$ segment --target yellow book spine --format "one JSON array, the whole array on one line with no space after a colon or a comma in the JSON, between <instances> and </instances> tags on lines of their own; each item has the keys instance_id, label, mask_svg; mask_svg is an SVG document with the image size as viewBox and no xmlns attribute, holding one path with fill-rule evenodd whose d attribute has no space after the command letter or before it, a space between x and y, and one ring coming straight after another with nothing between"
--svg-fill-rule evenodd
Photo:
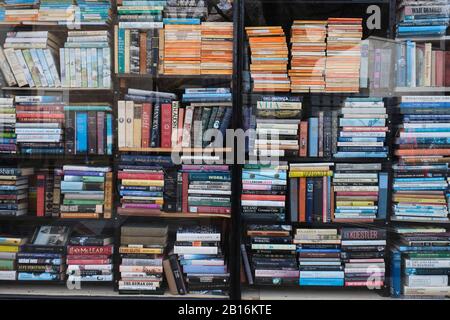
<instances>
[{"instance_id":1,"label":"yellow book spine","mask_svg":"<svg viewBox=\"0 0 450 320\"><path fill-rule=\"evenodd\" d=\"M122 181L122 185L127 186L164 186L164 181L162 180L147 180L129 179L123 179Z\"/></svg>"},{"instance_id":2,"label":"yellow book spine","mask_svg":"<svg viewBox=\"0 0 450 320\"><path fill-rule=\"evenodd\" d=\"M17 253L19 250L19 246L0 245L0 252L8 252Z\"/></svg>"},{"instance_id":3,"label":"yellow book spine","mask_svg":"<svg viewBox=\"0 0 450 320\"><path fill-rule=\"evenodd\" d=\"M137 253L138 254L162 254L163 252L163 250L159 248L136 248L124 247L120 247L119 250L120 253L129 254Z\"/></svg>"},{"instance_id":4,"label":"yellow book spine","mask_svg":"<svg viewBox=\"0 0 450 320\"><path fill-rule=\"evenodd\" d=\"M294 172L290 172L289 175L290 178L312 177L316 177L331 176L333 175L333 171L306 171L308 172L301 171L298 171Z\"/></svg>"}]
</instances>

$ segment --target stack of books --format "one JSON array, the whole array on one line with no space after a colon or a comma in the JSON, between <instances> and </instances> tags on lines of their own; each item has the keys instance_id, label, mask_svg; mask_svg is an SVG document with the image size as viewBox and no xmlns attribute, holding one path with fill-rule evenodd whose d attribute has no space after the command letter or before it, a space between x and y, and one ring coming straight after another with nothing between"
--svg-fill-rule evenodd
<instances>
[{"instance_id":1,"label":"stack of books","mask_svg":"<svg viewBox=\"0 0 450 320\"><path fill-rule=\"evenodd\" d=\"M270 157L297 156L299 153L299 125L302 113L302 97L280 96L263 96L257 101L256 112L256 139L250 139L250 147L254 156Z\"/></svg>"},{"instance_id":2,"label":"stack of books","mask_svg":"<svg viewBox=\"0 0 450 320\"><path fill-rule=\"evenodd\" d=\"M445 35L450 21L448 1L446 0L428 1L404 1L398 1L397 24L397 37L401 38L422 37L437 37Z\"/></svg>"},{"instance_id":3,"label":"stack of books","mask_svg":"<svg viewBox=\"0 0 450 320\"><path fill-rule=\"evenodd\" d=\"M231 75L233 70L233 22L203 22L201 25L201 74L212 74Z\"/></svg>"},{"instance_id":4,"label":"stack of books","mask_svg":"<svg viewBox=\"0 0 450 320\"><path fill-rule=\"evenodd\" d=\"M396 57L397 66L396 75L396 85L399 87L444 87L450 85L450 78L447 74L447 67L450 56L450 52L443 50L433 49L433 44L428 42L426 43L419 43L412 41L402 41L397 44Z\"/></svg>"},{"instance_id":5,"label":"stack of books","mask_svg":"<svg viewBox=\"0 0 450 320\"><path fill-rule=\"evenodd\" d=\"M298 258L300 274L299 281L300 286L344 286L344 273L341 258L341 239L337 229L297 229L293 241L297 246Z\"/></svg>"},{"instance_id":6,"label":"stack of books","mask_svg":"<svg viewBox=\"0 0 450 320\"><path fill-rule=\"evenodd\" d=\"M0 98L0 153L15 154L17 150L16 144L17 142L15 130L16 130L16 111L14 103L14 98Z\"/></svg>"},{"instance_id":7,"label":"stack of books","mask_svg":"<svg viewBox=\"0 0 450 320\"><path fill-rule=\"evenodd\" d=\"M167 1L154 1L146 2L142 3L130 0L123 0L117 7L117 11L119 20L119 28L138 29L147 29L156 27L158 28L162 28L162 12Z\"/></svg>"},{"instance_id":8,"label":"stack of books","mask_svg":"<svg viewBox=\"0 0 450 320\"><path fill-rule=\"evenodd\" d=\"M63 177L61 183L61 187L62 201L60 209L60 214L61 218L92 218L96 219L100 218L111 219L112 209L112 194L113 190L112 173L110 167L100 167L69 165L63 165Z\"/></svg>"},{"instance_id":9,"label":"stack of books","mask_svg":"<svg viewBox=\"0 0 450 320\"><path fill-rule=\"evenodd\" d=\"M4 54L15 78L16 82L19 87L27 86L32 87L60 87L61 83L58 71L55 62L58 58L56 54L59 50L61 42L56 36L48 31L19 31L17 32L8 32L4 45Z\"/></svg>"},{"instance_id":10,"label":"stack of books","mask_svg":"<svg viewBox=\"0 0 450 320\"><path fill-rule=\"evenodd\" d=\"M241 202L242 218L249 220L262 220L276 222L284 222L286 218L287 173L288 167L286 162L281 162L277 165L254 165L250 164L244 165L242 173L242 189Z\"/></svg>"},{"instance_id":11,"label":"stack of books","mask_svg":"<svg viewBox=\"0 0 450 320\"><path fill-rule=\"evenodd\" d=\"M43 22L57 22L60 24L67 25L73 23L75 20L75 15L76 7L71 0L63 0L58 2L45 0L40 0L38 14L38 21Z\"/></svg>"},{"instance_id":12,"label":"stack of books","mask_svg":"<svg viewBox=\"0 0 450 320\"><path fill-rule=\"evenodd\" d=\"M247 271L247 278L257 285L286 286L298 284L299 272L295 255L296 245L292 243L292 227L289 225L249 225L247 229L247 235L250 241L249 249L250 249L249 255L244 254L244 265L250 265L251 270Z\"/></svg>"},{"instance_id":13,"label":"stack of books","mask_svg":"<svg viewBox=\"0 0 450 320\"><path fill-rule=\"evenodd\" d=\"M34 172L33 168L0 167L0 216L17 216L26 215L28 211L28 198L29 178Z\"/></svg>"},{"instance_id":14,"label":"stack of books","mask_svg":"<svg viewBox=\"0 0 450 320\"><path fill-rule=\"evenodd\" d=\"M68 280L70 283L91 282L113 282L113 265L112 258L114 246L111 237L90 235L88 236L74 236L69 239L69 244L67 247L67 254L66 259Z\"/></svg>"},{"instance_id":15,"label":"stack of books","mask_svg":"<svg viewBox=\"0 0 450 320\"><path fill-rule=\"evenodd\" d=\"M164 24L199 24L201 21L206 19L208 15L207 1L201 0L190 1L180 0L167 0L164 9Z\"/></svg>"},{"instance_id":16,"label":"stack of books","mask_svg":"<svg viewBox=\"0 0 450 320\"><path fill-rule=\"evenodd\" d=\"M111 58L110 39L109 32L105 30L99 30L97 31L69 31L64 47L59 49L60 57L61 81L63 87L74 88L111 88Z\"/></svg>"},{"instance_id":17,"label":"stack of books","mask_svg":"<svg viewBox=\"0 0 450 320\"><path fill-rule=\"evenodd\" d=\"M21 245L25 243L28 240L25 238L21 238L8 235L0 236L0 281L16 281L17 277L16 259Z\"/></svg>"},{"instance_id":18,"label":"stack of books","mask_svg":"<svg viewBox=\"0 0 450 320\"><path fill-rule=\"evenodd\" d=\"M37 21L38 17L38 11L37 7L39 4L39 0L4 0L5 16L5 22L16 23L20 23L25 21L30 22Z\"/></svg>"},{"instance_id":19,"label":"stack of books","mask_svg":"<svg viewBox=\"0 0 450 320\"><path fill-rule=\"evenodd\" d=\"M449 108L450 98L442 96L403 96L400 101L399 110L402 115L403 121L399 128L399 134L395 141L397 148L395 154L398 158L398 162L394 167L395 173L393 185L394 195L394 211L395 219L422 221L448 221L447 195L448 156L450 152L448 145L449 136L447 131L450 119Z\"/></svg>"},{"instance_id":20,"label":"stack of books","mask_svg":"<svg viewBox=\"0 0 450 320\"><path fill-rule=\"evenodd\" d=\"M168 227L165 225L159 225L141 224L126 224L121 227L121 242L119 250L121 258L121 263L119 268L120 278L118 285L119 293L124 294L163 294L163 280L164 282L162 261L167 243L168 233Z\"/></svg>"},{"instance_id":21,"label":"stack of books","mask_svg":"<svg viewBox=\"0 0 450 320\"><path fill-rule=\"evenodd\" d=\"M384 286L385 280L385 267L386 229L350 228L341 228L342 250L342 257L345 267L345 286L352 287L366 287L370 289L379 289Z\"/></svg>"},{"instance_id":22,"label":"stack of books","mask_svg":"<svg viewBox=\"0 0 450 320\"><path fill-rule=\"evenodd\" d=\"M17 265L18 277L18 281L47 281L60 282L65 280L66 264L65 253L70 231L69 226L52 226L44 225L36 228L33 236L30 242L22 245L18 254L19 261ZM26 259L22 263L22 258Z\"/></svg>"},{"instance_id":23,"label":"stack of books","mask_svg":"<svg viewBox=\"0 0 450 320\"><path fill-rule=\"evenodd\" d=\"M311 117L300 122L299 142L300 146L299 155L301 157L312 157L331 158L337 152L338 118L338 111L334 110L323 110L323 108L317 108L313 107Z\"/></svg>"},{"instance_id":24,"label":"stack of books","mask_svg":"<svg viewBox=\"0 0 450 320\"><path fill-rule=\"evenodd\" d=\"M65 133L64 146L65 154L78 154L101 155L112 155L113 143L113 130L112 109L109 104L95 103L92 104L81 103L77 104L72 104L64 106L65 116Z\"/></svg>"},{"instance_id":25,"label":"stack of books","mask_svg":"<svg viewBox=\"0 0 450 320\"><path fill-rule=\"evenodd\" d=\"M227 267L224 253L222 247L222 235L219 229L213 226L201 226L187 227L179 227L176 232L176 241L174 242L173 253L178 255L179 263L182 269L182 275L185 281L185 285L187 292L191 293L208 294L225 294L228 292L230 275Z\"/></svg>"},{"instance_id":26,"label":"stack of books","mask_svg":"<svg viewBox=\"0 0 450 320\"><path fill-rule=\"evenodd\" d=\"M285 34L281 26L274 26L272 27L245 27L248 39L251 55L251 62L250 67L251 77L253 81L253 91L258 92L270 91L273 92L289 92L291 88L287 70L288 60L288 49Z\"/></svg>"},{"instance_id":27,"label":"stack of books","mask_svg":"<svg viewBox=\"0 0 450 320\"><path fill-rule=\"evenodd\" d=\"M118 215L142 215L160 213L164 202L164 197L163 197L165 181L164 175L165 167L172 166L172 160L170 156L153 156L131 155L121 155L118 167L118 179L121 180L119 185L120 205L117 209Z\"/></svg>"},{"instance_id":28,"label":"stack of books","mask_svg":"<svg viewBox=\"0 0 450 320\"><path fill-rule=\"evenodd\" d=\"M197 75L201 74L201 44L202 42L201 27L200 23L196 24L165 24L164 29L164 36L163 61L159 61L163 64L163 74L172 75Z\"/></svg>"},{"instance_id":29,"label":"stack of books","mask_svg":"<svg viewBox=\"0 0 450 320\"><path fill-rule=\"evenodd\" d=\"M32 186L30 189L29 202L30 205L29 212L35 212L35 216L40 217L49 217L60 218L61 192L61 183L63 172L60 168L41 168L35 172L34 180Z\"/></svg>"},{"instance_id":30,"label":"stack of books","mask_svg":"<svg viewBox=\"0 0 450 320\"><path fill-rule=\"evenodd\" d=\"M355 93L359 92L360 74L361 52L362 24L362 18L328 18L327 41L326 78L326 92L336 92Z\"/></svg>"},{"instance_id":31,"label":"stack of books","mask_svg":"<svg viewBox=\"0 0 450 320\"><path fill-rule=\"evenodd\" d=\"M15 130L17 142L19 148L19 152L23 154L64 154L64 126L65 118L64 107L65 105L60 96L15 96L15 104L17 121Z\"/></svg>"},{"instance_id":32,"label":"stack of books","mask_svg":"<svg viewBox=\"0 0 450 320\"><path fill-rule=\"evenodd\" d=\"M75 21L82 25L90 25L88 26L97 25L105 25L111 21L110 12L111 14L111 4L109 0L77 0L78 7L76 12L77 16Z\"/></svg>"},{"instance_id":33,"label":"stack of books","mask_svg":"<svg viewBox=\"0 0 450 320\"><path fill-rule=\"evenodd\" d=\"M449 234L447 229L440 227L431 227L418 226L414 227L396 227L397 238L396 245L397 250L392 263L394 276L391 286L392 292L396 295L403 294L404 296L425 297L439 297L443 298L449 295L450 289L448 279L449 261L450 259Z\"/></svg>"},{"instance_id":34,"label":"stack of books","mask_svg":"<svg viewBox=\"0 0 450 320\"><path fill-rule=\"evenodd\" d=\"M389 129L387 125L387 115L385 106L382 98L347 98L344 102L339 121L339 129L340 127L339 139L337 143L337 152L334 156L338 158L387 158L389 150L386 144L386 135Z\"/></svg>"},{"instance_id":35,"label":"stack of books","mask_svg":"<svg viewBox=\"0 0 450 320\"><path fill-rule=\"evenodd\" d=\"M380 163L352 164L347 164L341 163L336 165L336 169L333 178L332 185L334 192L335 203L334 220L339 221L351 220L372 222L375 219L386 219L388 195L388 173L380 171L383 169Z\"/></svg>"},{"instance_id":36,"label":"stack of books","mask_svg":"<svg viewBox=\"0 0 450 320\"><path fill-rule=\"evenodd\" d=\"M333 221L334 201L332 201L333 193L331 178L333 174L332 168L335 163L289 163L290 192L290 211L291 221L308 222L321 222L325 223Z\"/></svg>"},{"instance_id":37,"label":"stack of books","mask_svg":"<svg viewBox=\"0 0 450 320\"><path fill-rule=\"evenodd\" d=\"M326 49L327 49L326 39L327 33L327 21L309 20L295 20L291 29L291 57L289 74L291 81L291 92L299 93L306 92L325 92L325 86Z\"/></svg>"}]
</instances>

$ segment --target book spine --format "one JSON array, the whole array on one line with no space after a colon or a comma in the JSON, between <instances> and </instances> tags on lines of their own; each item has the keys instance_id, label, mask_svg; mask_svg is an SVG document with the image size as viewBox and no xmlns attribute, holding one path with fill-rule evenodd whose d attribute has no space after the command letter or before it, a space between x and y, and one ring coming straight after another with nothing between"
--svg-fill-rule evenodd
<instances>
[{"instance_id":1,"label":"book spine","mask_svg":"<svg viewBox=\"0 0 450 320\"><path fill-rule=\"evenodd\" d=\"M105 131L105 112L98 112L97 115L97 125L96 129L97 133L97 154L102 155L106 154L105 153L106 132Z\"/></svg>"},{"instance_id":2,"label":"book spine","mask_svg":"<svg viewBox=\"0 0 450 320\"><path fill-rule=\"evenodd\" d=\"M172 131L171 133L172 125L172 105L170 104L162 104L161 107L161 147L164 148L171 148L172 144L171 145Z\"/></svg>"},{"instance_id":3,"label":"book spine","mask_svg":"<svg viewBox=\"0 0 450 320\"><path fill-rule=\"evenodd\" d=\"M150 128L151 124L152 106L150 103L143 103L142 108L142 140L141 147L144 148L149 148L150 146Z\"/></svg>"},{"instance_id":4,"label":"book spine","mask_svg":"<svg viewBox=\"0 0 450 320\"><path fill-rule=\"evenodd\" d=\"M161 108L161 104L157 103L153 106L153 117L151 135L151 147L154 148L160 147L160 136Z\"/></svg>"},{"instance_id":5,"label":"book spine","mask_svg":"<svg viewBox=\"0 0 450 320\"><path fill-rule=\"evenodd\" d=\"M45 186L46 179L45 175L37 175L36 180L36 186L37 184L36 193L36 215L39 217L43 217L45 214L45 190L46 184Z\"/></svg>"},{"instance_id":6,"label":"book spine","mask_svg":"<svg viewBox=\"0 0 450 320\"><path fill-rule=\"evenodd\" d=\"M88 121L87 125L88 141L88 154L96 154L97 152L97 116L95 111L90 111L87 113Z\"/></svg>"}]
</instances>

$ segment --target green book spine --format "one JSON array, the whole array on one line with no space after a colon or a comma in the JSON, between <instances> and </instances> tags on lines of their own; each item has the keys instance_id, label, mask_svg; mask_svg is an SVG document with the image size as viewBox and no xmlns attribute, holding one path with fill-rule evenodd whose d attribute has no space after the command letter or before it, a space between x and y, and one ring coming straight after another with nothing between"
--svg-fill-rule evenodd
<instances>
[{"instance_id":1,"label":"green book spine","mask_svg":"<svg viewBox=\"0 0 450 320\"><path fill-rule=\"evenodd\" d=\"M121 28L119 28L118 31L118 63L119 73L125 73L125 59L124 55L125 45L125 29Z\"/></svg>"}]
</instances>

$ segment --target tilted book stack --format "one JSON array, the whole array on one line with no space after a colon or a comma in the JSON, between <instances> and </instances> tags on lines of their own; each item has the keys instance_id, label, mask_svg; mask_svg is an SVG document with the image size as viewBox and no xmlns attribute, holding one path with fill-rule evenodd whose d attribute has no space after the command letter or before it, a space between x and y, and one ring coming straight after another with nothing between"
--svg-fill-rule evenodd
<instances>
[{"instance_id":1,"label":"tilted book stack","mask_svg":"<svg viewBox=\"0 0 450 320\"><path fill-rule=\"evenodd\" d=\"M61 42L56 36L48 31L20 31L16 32L8 32L5 40L4 49L4 53L17 83L19 87L29 86L30 87L60 87L61 83L58 71L55 62L58 58L58 53Z\"/></svg>"},{"instance_id":2,"label":"tilted book stack","mask_svg":"<svg viewBox=\"0 0 450 320\"><path fill-rule=\"evenodd\" d=\"M248 225L247 234L249 238L249 250L248 258L251 269L247 274L247 278L252 279L254 283L258 285L283 286L295 285L298 283L299 273L295 253L296 245L292 243L292 237L291 232L293 228L289 225ZM243 256L245 261L247 256Z\"/></svg>"},{"instance_id":3,"label":"tilted book stack","mask_svg":"<svg viewBox=\"0 0 450 320\"><path fill-rule=\"evenodd\" d=\"M0 153L13 154L17 152L16 142L17 142L15 130L16 130L16 110L14 104L14 98L0 98Z\"/></svg>"},{"instance_id":4,"label":"tilted book stack","mask_svg":"<svg viewBox=\"0 0 450 320\"><path fill-rule=\"evenodd\" d=\"M339 136L337 144L337 152L333 157L340 158L387 158L389 149L386 145L386 136L389 129L388 126L386 109L382 98L347 98L344 102L339 121Z\"/></svg>"},{"instance_id":5,"label":"tilted book stack","mask_svg":"<svg viewBox=\"0 0 450 320\"><path fill-rule=\"evenodd\" d=\"M382 229L356 228L341 228L342 250L342 257L345 268L345 286L350 287L366 287L369 289L379 289L384 286L385 280L385 268L386 230Z\"/></svg>"},{"instance_id":6,"label":"tilted book stack","mask_svg":"<svg viewBox=\"0 0 450 320\"><path fill-rule=\"evenodd\" d=\"M328 18L327 42L326 77L326 92L345 92L350 93L359 92L359 80L360 74L361 52L362 24L362 18Z\"/></svg>"},{"instance_id":7,"label":"tilted book stack","mask_svg":"<svg viewBox=\"0 0 450 320\"><path fill-rule=\"evenodd\" d=\"M245 28L249 43L251 58L250 70L253 83L253 91L258 92L270 91L275 92L290 92L290 82L287 71L288 59L288 49L285 34L281 26L275 26L273 27L247 27Z\"/></svg>"},{"instance_id":8,"label":"tilted book stack","mask_svg":"<svg viewBox=\"0 0 450 320\"><path fill-rule=\"evenodd\" d=\"M224 294L228 293L230 275L228 269L226 262L226 257L222 248L222 242L223 240L221 232L214 226L200 226L190 227L178 227L176 234L176 241L174 242L173 253L178 255L179 262L185 283L186 290L190 293L209 294Z\"/></svg>"},{"instance_id":9,"label":"tilted book stack","mask_svg":"<svg viewBox=\"0 0 450 320\"><path fill-rule=\"evenodd\" d=\"M97 167L70 165L63 166L64 175L61 182L61 187L62 201L60 209L60 214L61 218L91 218L95 219L102 218L106 219L111 218L112 212L112 194L113 190L112 173L110 167Z\"/></svg>"},{"instance_id":10,"label":"tilted book stack","mask_svg":"<svg viewBox=\"0 0 450 320\"><path fill-rule=\"evenodd\" d=\"M291 92L325 92L325 79L326 51L327 21L307 20L295 20L291 29L291 55L289 75L291 80Z\"/></svg>"},{"instance_id":11,"label":"tilted book stack","mask_svg":"<svg viewBox=\"0 0 450 320\"><path fill-rule=\"evenodd\" d=\"M69 241L66 258L67 268L66 273L68 277L67 281L71 283L90 282L113 282L113 265L112 258L114 247L112 243L112 239L104 236L72 236Z\"/></svg>"},{"instance_id":12,"label":"tilted book stack","mask_svg":"<svg viewBox=\"0 0 450 320\"><path fill-rule=\"evenodd\" d=\"M216 74L231 75L233 68L233 22L202 22L201 27L201 74Z\"/></svg>"},{"instance_id":13,"label":"tilted book stack","mask_svg":"<svg viewBox=\"0 0 450 320\"><path fill-rule=\"evenodd\" d=\"M376 219L386 219L388 195L388 173L382 171L382 167L381 163L349 164L340 163L336 165L336 169L333 176L332 185L334 192L335 204L334 221L361 221L371 222Z\"/></svg>"},{"instance_id":14,"label":"tilted book stack","mask_svg":"<svg viewBox=\"0 0 450 320\"><path fill-rule=\"evenodd\" d=\"M0 281L15 281L17 278L17 253L20 249L20 245L24 244L27 240L26 238L22 238L8 235L2 235L0 238Z\"/></svg>"},{"instance_id":15,"label":"tilted book stack","mask_svg":"<svg viewBox=\"0 0 450 320\"><path fill-rule=\"evenodd\" d=\"M279 165L256 165L248 164L244 166L242 174L242 193L241 198L242 214L242 218L246 220L259 220L275 222L284 222L286 218L287 173L288 167L287 162L280 162Z\"/></svg>"},{"instance_id":16,"label":"tilted book stack","mask_svg":"<svg viewBox=\"0 0 450 320\"><path fill-rule=\"evenodd\" d=\"M344 286L344 273L341 258L341 239L337 229L297 229L293 241L297 246L299 268L300 272L299 277L299 286Z\"/></svg>"},{"instance_id":17,"label":"tilted book stack","mask_svg":"<svg viewBox=\"0 0 450 320\"><path fill-rule=\"evenodd\" d=\"M78 154L101 155L112 155L113 143L113 127L112 110L110 104L94 103L79 103L79 104L64 105L65 117L65 141L64 139L65 154Z\"/></svg>"},{"instance_id":18,"label":"tilted book stack","mask_svg":"<svg viewBox=\"0 0 450 320\"><path fill-rule=\"evenodd\" d=\"M448 176L449 136L448 130L450 119L449 107L450 99L443 96L405 96L400 99L399 110L404 120L399 128L399 133L395 141L397 146L395 154L398 158L398 162L394 167L395 174L393 183L394 197L394 217L398 220L425 221L448 221Z\"/></svg>"},{"instance_id":19,"label":"tilted book stack","mask_svg":"<svg viewBox=\"0 0 450 320\"><path fill-rule=\"evenodd\" d=\"M17 216L26 215L28 212L28 198L29 178L34 172L33 168L0 167L0 216Z\"/></svg>"},{"instance_id":20,"label":"tilted book stack","mask_svg":"<svg viewBox=\"0 0 450 320\"><path fill-rule=\"evenodd\" d=\"M332 163L289 163L290 192L290 209L291 221L310 222L332 222L334 210L333 192L331 180L333 174L332 167L335 165Z\"/></svg>"},{"instance_id":21,"label":"tilted book stack","mask_svg":"<svg viewBox=\"0 0 450 320\"><path fill-rule=\"evenodd\" d=\"M201 21L206 19L208 14L207 1L201 0L167 0L166 6L164 8L164 24L199 24Z\"/></svg>"},{"instance_id":22,"label":"tilted book stack","mask_svg":"<svg viewBox=\"0 0 450 320\"><path fill-rule=\"evenodd\" d=\"M164 294L163 285L164 280L162 263L163 257L167 243L168 233L168 227L163 225L139 224L125 224L121 229L121 242L119 250L121 258L121 264L119 268L120 276L118 284L119 293L124 294Z\"/></svg>"},{"instance_id":23,"label":"tilted book stack","mask_svg":"<svg viewBox=\"0 0 450 320\"><path fill-rule=\"evenodd\" d=\"M96 31L69 31L68 36L63 48L60 49L60 58L61 80L63 87L74 88L111 88L111 58L110 39L109 32L105 30L100 30Z\"/></svg>"},{"instance_id":24,"label":"tilted book stack","mask_svg":"<svg viewBox=\"0 0 450 320\"><path fill-rule=\"evenodd\" d=\"M414 37L441 36L445 35L449 24L449 5L447 0L427 1L404 1L398 1L397 26L397 37L401 38Z\"/></svg>"},{"instance_id":25,"label":"tilted book stack","mask_svg":"<svg viewBox=\"0 0 450 320\"><path fill-rule=\"evenodd\" d=\"M17 122L15 130L19 152L23 154L64 154L64 127L65 117L64 108L65 104L62 100L60 96L15 96L15 102Z\"/></svg>"}]
</instances>

